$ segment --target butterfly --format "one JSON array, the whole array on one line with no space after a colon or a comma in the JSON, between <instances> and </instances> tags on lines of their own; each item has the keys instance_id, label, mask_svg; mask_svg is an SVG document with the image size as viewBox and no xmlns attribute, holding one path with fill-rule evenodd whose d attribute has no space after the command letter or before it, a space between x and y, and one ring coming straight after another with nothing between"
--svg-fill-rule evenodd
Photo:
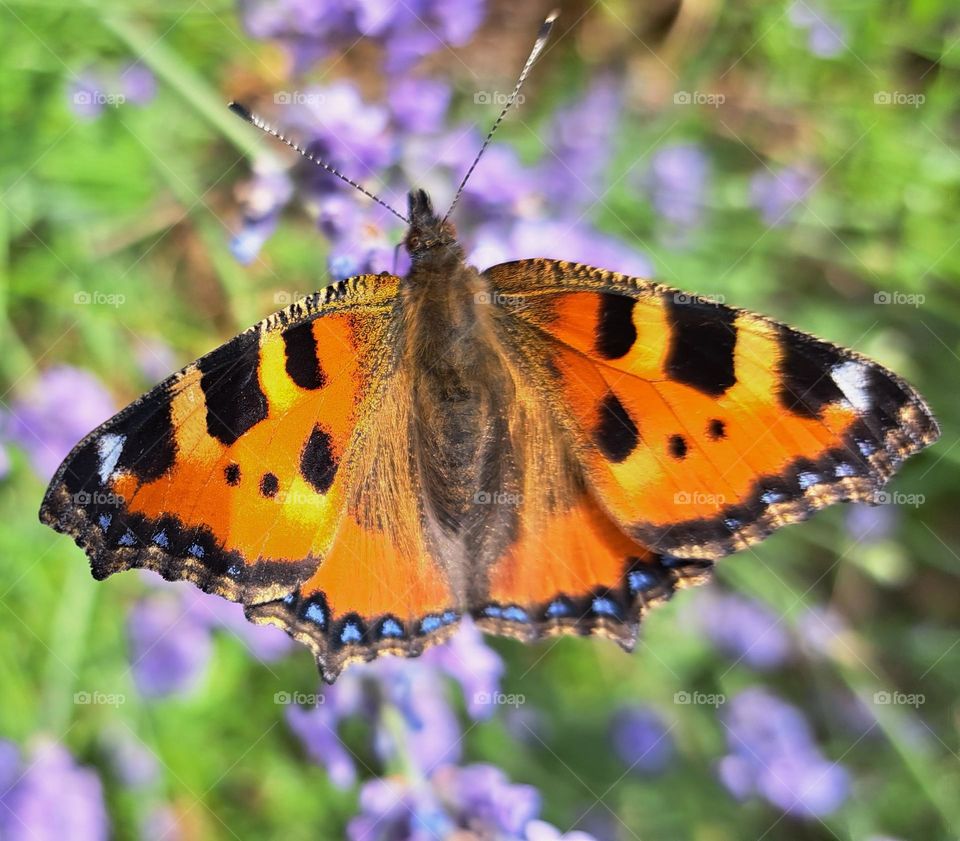
<instances>
[{"instance_id":1,"label":"butterfly","mask_svg":"<svg viewBox=\"0 0 960 841\"><path fill-rule=\"evenodd\" d=\"M919 394L895 374L860 355L752 313L604 269L552 259L519 259L480 271L467 264L452 224L436 213L425 191L410 192L404 243L412 262L406 276L366 274L338 282L285 307L173 375L80 441L52 479L40 509L41 521L70 536L89 554L94 578L143 567L243 604L249 621L280 626L312 650L324 679L332 683L346 665L386 654L413 656L449 636L466 615L486 631L528 641L561 634L600 635L632 649L642 616L678 589L707 580L716 561L838 501L871 502L902 461L938 439L937 422Z\"/></svg>"}]
</instances>

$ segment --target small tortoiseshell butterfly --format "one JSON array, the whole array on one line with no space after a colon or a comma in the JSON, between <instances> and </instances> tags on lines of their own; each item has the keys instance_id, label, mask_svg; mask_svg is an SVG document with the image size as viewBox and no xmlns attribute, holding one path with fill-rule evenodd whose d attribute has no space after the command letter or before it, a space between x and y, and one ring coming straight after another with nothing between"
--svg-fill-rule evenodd
<instances>
[{"instance_id":1,"label":"small tortoiseshell butterfly","mask_svg":"<svg viewBox=\"0 0 960 841\"><path fill-rule=\"evenodd\" d=\"M82 440L57 471L42 503L41 521L72 537L89 554L96 579L130 568L148 568L243 604L250 621L278 625L313 650L324 678L332 682L346 664L386 653L414 656L451 633L463 615L473 616L482 629L528 641L562 633L599 634L632 649L642 614L681 587L707 579L714 562L836 501L871 501L902 460L937 440L938 426L923 399L902 379L866 358L752 313L704 301L646 280L548 258L519 260L480 271L466 264L452 225L435 214L426 193L409 195L409 273L355 276L291 304L172 376ZM514 94L546 39L552 18L544 26Z\"/></svg>"}]
</instances>

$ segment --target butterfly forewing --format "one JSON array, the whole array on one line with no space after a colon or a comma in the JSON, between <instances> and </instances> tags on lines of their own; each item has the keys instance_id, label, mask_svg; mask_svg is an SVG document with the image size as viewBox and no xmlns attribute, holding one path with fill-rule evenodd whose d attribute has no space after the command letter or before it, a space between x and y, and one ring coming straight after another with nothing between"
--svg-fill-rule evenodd
<instances>
[{"instance_id":1,"label":"butterfly forewing","mask_svg":"<svg viewBox=\"0 0 960 841\"><path fill-rule=\"evenodd\" d=\"M756 542L780 526L803 519L812 512L840 500L871 501L902 460L936 440L938 429L928 407L911 387L873 361L764 318L645 281L586 266L550 260L530 260L496 266L483 273L495 291L492 297L527 328L516 330L517 343L527 354L550 359L554 412L566 414L577 435L578 452L591 488L625 531L648 548L674 556L714 559Z\"/></svg>"}]
</instances>

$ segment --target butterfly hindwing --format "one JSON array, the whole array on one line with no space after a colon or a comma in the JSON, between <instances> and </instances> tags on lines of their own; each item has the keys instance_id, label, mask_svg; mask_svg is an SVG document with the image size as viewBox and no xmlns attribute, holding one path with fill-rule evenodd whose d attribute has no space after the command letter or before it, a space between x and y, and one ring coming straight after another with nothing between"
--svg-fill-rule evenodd
<instances>
[{"instance_id":1,"label":"butterfly hindwing","mask_svg":"<svg viewBox=\"0 0 960 841\"><path fill-rule=\"evenodd\" d=\"M840 500L870 501L903 459L935 441L939 431L929 409L910 386L871 360L751 313L731 308L646 281L572 263L530 259L496 266L483 273L494 290L492 298L515 316L516 345L549 360L550 403L573 433L587 480L609 514L635 539L652 550L676 557L715 559L758 541L775 529Z\"/></svg>"}]
</instances>

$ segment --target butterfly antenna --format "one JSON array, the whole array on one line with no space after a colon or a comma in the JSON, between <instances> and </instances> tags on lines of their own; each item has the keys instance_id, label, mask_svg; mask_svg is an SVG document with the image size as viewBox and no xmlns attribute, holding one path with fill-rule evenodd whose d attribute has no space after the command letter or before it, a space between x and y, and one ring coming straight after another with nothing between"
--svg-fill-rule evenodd
<instances>
[{"instance_id":1,"label":"butterfly antenna","mask_svg":"<svg viewBox=\"0 0 960 841\"><path fill-rule=\"evenodd\" d=\"M554 10L547 17L542 24L531 52L523 67L513 90L485 138L475 158L460 183L451 205L443 218L443 222L447 220L460 198L466 184L495 133L499 127L505 116L516 100L523 84L532 67L540 55L549 38L552 27L559 14L559 10Z\"/></svg>"},{"instance_id":2,"label":"butterfly antenna","mask_svg":"<svg viewBox=\"0 0 960 841\"><path fill-rule=\"evenodd\" d=\"M410 220L384 201L330 165L312 155L296 143L290 140L273 128L243 105L237 102L230 102L228 106L233 113L262 131L271 135L295 151L304 158L340 179L391 212L406 224L410 225Z\"/></svg>"}]
</instances>

